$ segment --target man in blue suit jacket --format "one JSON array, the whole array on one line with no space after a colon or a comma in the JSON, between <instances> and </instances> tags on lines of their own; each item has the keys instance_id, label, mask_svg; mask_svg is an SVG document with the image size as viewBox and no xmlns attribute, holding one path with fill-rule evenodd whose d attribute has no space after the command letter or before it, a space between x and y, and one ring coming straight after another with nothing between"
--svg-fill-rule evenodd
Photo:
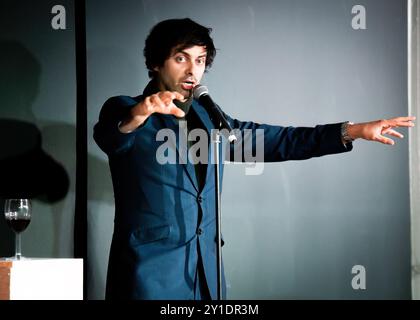
<instances>
[{"instance_id":1,"label":"man in blue suit jacket","mask_svg":"<svg viewBox=\"0 0 420 320\"><path fill-rule=\"evenodd\" d=\"M110 98L104 105L94 129L94 138L101 149L108 155L115 197L115 217L107 280L106 299L216 299L217 293L214 165L210 164L211 151L204 157L207 161L196 162L182 161L183 149L191 147L191 141L187 146L181 143L183 135L197 128L204 132L206 138L215 127L205 108L192 98L191 91L200 81L205 71L212 64L216 51L208 29L188 19L174 19L161 22L153 28L146 41L144 52L151 80L142 95L136 97L120 96ZM297 160L350 151L352 147L352 141L359 138L393 144L392 140L382 135L387 134L402 138L393 128L400 126L413 126L413 116L355 124L349 122L323 125L312 128L275 126L239 121L226 116L232 127L242 133L246 129L250 130L252 140L263 144L262 162ZM164 143L158 138L163 128L174 133L173 140L169 135ZM167 154L177 155L178 162L161 164ZM263 141L257 139L257 129L263 130ZM161 151L162 143L166 144L165 155ZM223 276L223 297L226 297L225 284Z\"/></svg>"}]
</instances>

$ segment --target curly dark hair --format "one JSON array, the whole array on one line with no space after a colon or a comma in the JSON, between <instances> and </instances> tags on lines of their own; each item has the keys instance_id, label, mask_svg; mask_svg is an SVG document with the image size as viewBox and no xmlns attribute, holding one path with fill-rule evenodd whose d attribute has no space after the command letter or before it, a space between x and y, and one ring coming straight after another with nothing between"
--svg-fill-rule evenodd
<instances>
[{"instance_id":1,"label":"curly dark hair","mask_svg":"<svg viewBox=\"0 0 420 320\"><path fill-rule=\"evenodd\" d=\"M146 65L149 71L149 77L153 78L155 74L154 68L163 66L165 60L169 58L174 48L181 50L189 48L193 46L205 46L207 51L206 64L206 72L211 66L216 54L216 50L212 39L210 36L212 29L201 25L188 18L182 19L171 19L162 21L155 25L150 32L145 42L144 53L146 61Z\"/></svg>"}]
</instances>

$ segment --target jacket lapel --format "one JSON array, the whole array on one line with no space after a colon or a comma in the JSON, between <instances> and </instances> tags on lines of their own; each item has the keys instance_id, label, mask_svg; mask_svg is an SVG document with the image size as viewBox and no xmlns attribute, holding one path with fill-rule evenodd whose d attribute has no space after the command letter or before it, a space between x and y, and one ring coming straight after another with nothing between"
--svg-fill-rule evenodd
<instances>
[{"instance_id":1,"label":"jacket lapel","mask_svg":"<svg viewBox=\"0 0 420 320\"><path fill-rule=\"evenodd\" d=\"M176 140L171 142L176 146L177 152L179 157L179 161L184 167L190 180L197 192L199 191L195 170L192 163L188 160L188 143L186 135L186 121L179 121L175 116L171 115L163 115L162 113L161 117L163 120L164 124L163 128L172 130L175 134ZM143 95L145 97L150 96L150 95L159 91L156 81L152 79L148 84L144 90Z\"/></svg>"},{"instance_id":2,"label":"jacket lapel","mask_svg":"<svg viewBox=\"0 0 420 320\"><path fill-rule=\"evenodd\" d=\"M176 139L173 143L175 144L179 158L180 163L181 163L186 171L188 176L197 192L200 192L198 185L197 178L195 172L194 165L188 160L188 146L186 132L186 122L178 119L172 115L162 115L162 118L165 124L165 127L175 132ZM211 131L214 127L210 118L206 110L194 99L191 106L195 111L205 127L209 137L209 148L206 171L206 183L214 170L211 164L214 162L213 158L213 147L211 141Z\"/></svg>"},{"instance_id":3,"label":"jacket lapel","mask_svg":"<svg viewBox=\"0 0 420 320\"><path fill-rule=\"evenodd\" d=\"M191 107L196 111L196 112L198 116L204 125L208 133L209 140L208 141L208 155L206 171L206 175L205 183L203 189L205 188L207 180L208 182L210 177L210 176L214 171L214 166L211 164L214 163L213 156L213 146L211 138L211 132L214 128L214 126L206 110L195 100L194 99Z\"/></svg>"},{"instance_id":4,"label":"jacket lapel","mask_svg":"<svg viewBox=\"0 0 420 320\"><path fill-rule=\"evenodd\" d=\"M176 147L177 152L179 157L178 159L179 163L183 166L186 171L188 176L197 192L199 191L195 170L192 163L188 159L188 148L186 132L186 122L178 120L175 116L171 115L162 115L162 118L165 124L164 128L172 130L175 134L177 140L172 142Z\"/></svg>"}]
</instances>

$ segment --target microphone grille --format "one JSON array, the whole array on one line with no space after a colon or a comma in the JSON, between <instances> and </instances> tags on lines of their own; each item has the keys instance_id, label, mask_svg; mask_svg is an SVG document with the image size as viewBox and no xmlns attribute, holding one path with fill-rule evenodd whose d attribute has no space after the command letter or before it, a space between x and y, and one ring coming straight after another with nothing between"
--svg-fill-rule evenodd
<instances>
[{"instance_id":1,"label":"microphone grille","mask_svg":"<svg viewBox=\"0 0 420 320\"><path fill-rule=\"evenodd\" d=\"M198 85L194 87L193 91L193 95L196 100L197 100L204 94L208 94L208 88L206 86L202 85Z\"/></svg>"}]
</instances>

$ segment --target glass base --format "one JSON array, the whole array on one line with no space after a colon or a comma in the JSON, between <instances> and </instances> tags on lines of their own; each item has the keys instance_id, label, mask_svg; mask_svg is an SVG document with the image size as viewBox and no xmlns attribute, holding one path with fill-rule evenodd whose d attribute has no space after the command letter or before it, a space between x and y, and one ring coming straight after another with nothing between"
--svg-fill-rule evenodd
<instances>
[{"instance_id":1,"label":"glass base","mask_svg":"<svg viewBox=\"0 0 420 320\"><path fill-rule=\"evenodd\" d=\"M22 256L14 256L10 257L6 257L0 258L0 261L14 261L29 260L29 258Z\"/></svg>"}]
</instances>

